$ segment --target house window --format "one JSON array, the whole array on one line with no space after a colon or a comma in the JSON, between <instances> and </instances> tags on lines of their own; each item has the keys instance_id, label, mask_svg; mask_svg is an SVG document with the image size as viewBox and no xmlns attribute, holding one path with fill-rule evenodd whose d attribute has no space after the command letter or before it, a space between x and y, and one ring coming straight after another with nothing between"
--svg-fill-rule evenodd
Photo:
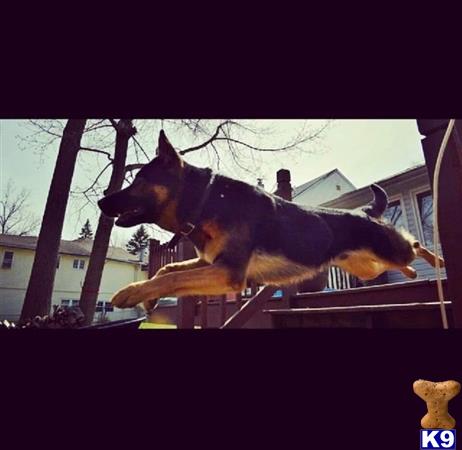
<instances>
[{"instance_id":1,"label":"house window","mask_svg":"<svg viewBox=\"0 0 462 450\"><path fill-rule=\"evenodd\" d=\"M405 220L404 218L403 211L400 200L395 200L397 201L390 202L388 206L383 215L383 218L393 225L397 228L406 228Z\"/></svg>"},{"instance_id":2,"label":"house window","mask_svg":"<svg viewBox=\"0 0 462 450\"><path fill-rule=\"evenodd\" d=\"M73 264L73 268L76 269L84 269L85 264L85 260L81 259L74 259Z\"/></svg>"},{"instance_id":3,"label":"house window","mask_svg":"<svg viewBox=\"0 0 462 450\"><path fill-rule=\"evenodd\" d=\"M61 302L61 306L68 307L72 307L79 306L79 300L75 299L62 299Z\"/></svg>"},{"instance_id":4,"label":"house window","mask_svg":"<svg viewBox=\"0 0 462 450\"><path fill-rule=\"evenodd\" d=\"M98 301L96 307L96 312L112 312L113 310L113 305L109 302Z\"/></svg>"},{"instance_id":5,"label":"house window","mask_svg":"<svg viewBox=\"0 0 462 450\"><path fill-rule=\"evenodd\" d=\"M430 191L426 191L416 195L417 202L420 219L422 229L423 239L426 246L433 247L433 199Z\"/></svg>"},{"instance_id":6,"label":"house window","mask_svg":"<svg viewBox=\"0 0 462 450\"><path fill-rule=\"evenodd\" d=\"M8 268L8 269L12 267L13 258L14 252L9 251L5 251L3 258L2 267L3 268Z\"/></svg>"},{"instance_id":7,"label":"house window","mask_svg":"<svg viewBox=\"0 0 462 450\"><path fill-rule=\"evenodd\" d=\"M341 186L337 184L336 186L336 190L339 191L341 190Z\"/></svg>"}]
</instances>

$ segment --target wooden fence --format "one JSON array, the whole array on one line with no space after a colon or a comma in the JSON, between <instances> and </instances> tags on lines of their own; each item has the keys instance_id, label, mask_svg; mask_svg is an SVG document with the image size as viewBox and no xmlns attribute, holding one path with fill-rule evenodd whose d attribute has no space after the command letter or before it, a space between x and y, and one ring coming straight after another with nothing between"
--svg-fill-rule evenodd
<instances>
[{"instance_id":1,"label":"wooden fence","mask_svg":"<svg viewBox=\"0 0 462 450\"><path fill-rule=\"evenodd\" d=\"M180 244L176 245L173 249L169 249L166 244L161 244L158 240L154 239L150 239L149 250L149 278L153 277L157 272L158 270L167 264L184 260L182 253L182 249Z\"/></svg>"}]
</instances>

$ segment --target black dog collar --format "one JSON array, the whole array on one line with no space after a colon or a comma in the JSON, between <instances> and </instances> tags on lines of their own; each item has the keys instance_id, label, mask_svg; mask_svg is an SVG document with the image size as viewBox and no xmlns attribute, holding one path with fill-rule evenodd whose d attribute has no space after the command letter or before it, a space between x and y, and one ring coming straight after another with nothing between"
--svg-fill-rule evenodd
<instances>
[{"instance_id":1,"label":"black dog collar","mask_svg":"<svg viewBox=\"0 0 462 450\"><path fill-rule=\"evenodd\" d=\"M202 213L203 208L206 202L209 197L213 183L215 179L215 175L213 172L205 189L200 202L193 217L189 221L184 223L180 228L179 232L176 233L170 241L166 247L170 249L176 246L181 239L188 236L193 232L200 217Z\"/></svg>"}]
</instances>

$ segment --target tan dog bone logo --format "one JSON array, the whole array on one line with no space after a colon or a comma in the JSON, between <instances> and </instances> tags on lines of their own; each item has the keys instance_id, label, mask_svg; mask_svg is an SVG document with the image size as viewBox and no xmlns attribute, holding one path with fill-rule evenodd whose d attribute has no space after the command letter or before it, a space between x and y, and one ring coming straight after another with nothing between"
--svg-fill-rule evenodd
<instances>
[{"instance_id":1,"label":"tan dog bone logo","mask_svg":"<svg viewBox=\"0 0 462 450\"><path fill-rule=\"evenodd\" d=\"M425 401L427 405L428 413L422 418L421 423L422 428L429 429L451 429L455 428L455 420L448 412L448 402L460 392L461 386L457 381L451 380L443 382L434 382L422 380L418 380L413 383L413 389L416 394Z\"/></svg>"}]
</instances>

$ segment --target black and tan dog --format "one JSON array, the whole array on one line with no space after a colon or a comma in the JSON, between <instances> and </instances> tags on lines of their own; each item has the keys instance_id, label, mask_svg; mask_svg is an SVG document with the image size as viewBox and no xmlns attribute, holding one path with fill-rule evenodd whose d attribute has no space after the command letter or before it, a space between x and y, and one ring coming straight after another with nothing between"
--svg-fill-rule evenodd
<instances>
[{"instance_id":1,"label":"black and tan dog","mask_svg":"<svg viewBox=\"0 0 462 450\"><path fill-rule=\"evenodd\" d=\"M371 185L375 200L360 210L342 210L322 208L307 209L267 193L246 183L215 174L209 169L198 168L184 162L161 131L158 146L158 156L140 170L130 186L99 201L99 205L104 214L117 218L116 226L129 227L144 223L154 223L171 232L187 234L195 246L198 257L188 261L166 265L150 280L133 283L117 292L111 302L119 308L132 307L142 301L148 309L154 300L162 296L215 295L241 291L249 279L262 284L285 285L313 277L322 269L333 264L362 279L373 279L388 269L398 269L411 278L416 278L416 271L408 265L419 255L435 267L435 255L421 245L410 235L379 219L387 207L387 195L378 185Z\"/></svg>"}]
</instances>

